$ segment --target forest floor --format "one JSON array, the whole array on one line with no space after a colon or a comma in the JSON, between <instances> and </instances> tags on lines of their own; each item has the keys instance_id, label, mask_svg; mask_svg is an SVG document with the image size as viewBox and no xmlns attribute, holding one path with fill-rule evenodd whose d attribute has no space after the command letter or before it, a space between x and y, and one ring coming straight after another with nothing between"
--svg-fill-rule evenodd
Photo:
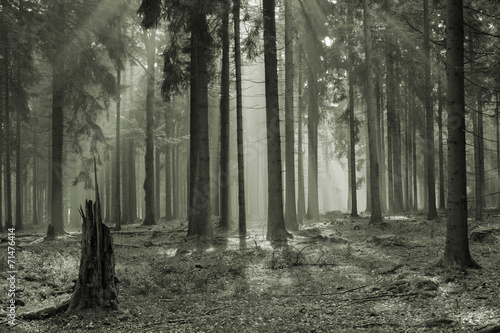
<instances>
[{"instance_id":1,"label":"forest floor","mask_svg":"<svg viewBox=\"0 0 500 333\"><path fill-rule=\"evenodd\" d=\"M445 240L445 220L427 221L424 215L387 216L381 226L369 226L367 216L354 219L334 212L321 217L321 221L307 221L287 244L272 247L265 239L266 229L263 223L249 222L249 236L243 240L234 235L224 237L218 233L212 246L201 246L185 240L186 221L159 221L158 226L144 227L138 223L124 226L122 231L113 233L120 310L116 312L91 312L68 316L64 312L42 319L30 319L28 314L45 307L60 304L69 299L78 274L81 234L75 231L54 241L43 241L44 229L30 229L16 234L17 286L17 327L6 327L7 283L1 285L0 331L17 332L299 332L500 332L500 243L496 235L500 235L500 217L495 212L479 224L470 220L470 230L493 229L493 234L482 241L470 241L471 255L483 268L463 271L447 270L437 267L436 263L443 253ZM5 280L7 248L2 238L0 279Z\"/></svg>"}]
</instances>

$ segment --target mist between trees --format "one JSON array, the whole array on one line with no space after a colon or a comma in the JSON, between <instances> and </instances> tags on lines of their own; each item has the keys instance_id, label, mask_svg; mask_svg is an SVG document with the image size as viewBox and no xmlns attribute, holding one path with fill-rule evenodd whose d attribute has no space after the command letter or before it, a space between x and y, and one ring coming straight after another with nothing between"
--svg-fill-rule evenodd
<instances>
[{"instance_id":1,"label":"mist between trees","mask_svg":"<svg viewBox=\"0 0 500 333\"><path fill-rule=\"evenodd\" d=\"M246 234L246 221L260 221L267 226L268 240L286 240L307 219L318 220L321 213L338 210L356 217L360 211L370 214L370 224L382 223L384 215L423 210L429 219L438 219L438 212L447 213L448 234L444 262L472 265L467 242L467 216L471 210L476 220L482 220L484 209L500 206L500 155L498 57L498 7L491 1L363 1L295 0L167 2L157 1L1 1L1 146L0 219L3 227L21 230L27 225L51 225L55 235L65 234L65 229L80 227L79 207L93 192L93 162L96 158L104 221L120 231L122 225L135 222L153 226L159 220L188 219L187 236L211 242L214 218L222 230Z\"/></svg>"}]
</instances>

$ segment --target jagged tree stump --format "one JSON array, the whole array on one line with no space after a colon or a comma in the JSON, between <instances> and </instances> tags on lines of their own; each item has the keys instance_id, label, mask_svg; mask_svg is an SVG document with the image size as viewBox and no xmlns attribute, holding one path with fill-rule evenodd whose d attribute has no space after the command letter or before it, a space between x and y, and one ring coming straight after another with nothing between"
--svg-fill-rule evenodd
<instances>
[{"instance_id":1,"label":"jagged tree stump","mask_svg":"<svg viewBox=\"0 0 500 333\"><path fill-rule=\"evenodd\" d=\"M67 312L76 312L88 309L110 309L114 310L118 309L117 289L115 283L115 264L112 243L112 239L109 228L102 223L100 203L97 186L96 187L96 202L94 203L90 200L86 200L85 207L85 215L81 206L79 211L83 219L82 232L82 248L80 266L78 278Z\"/></svg>"}]
</instances>

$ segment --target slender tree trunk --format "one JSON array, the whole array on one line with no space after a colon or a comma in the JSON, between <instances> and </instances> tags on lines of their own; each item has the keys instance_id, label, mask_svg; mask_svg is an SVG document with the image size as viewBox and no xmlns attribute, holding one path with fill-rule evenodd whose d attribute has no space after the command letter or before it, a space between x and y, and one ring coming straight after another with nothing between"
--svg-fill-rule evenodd
<instances>
[{"instance_id":1,"label":"slender tree trunk","mask_svg":"<svg viewBox=\"0 0 500 333\"><path fill-rule=\"evenodd\" d=\"M11 140L10 121L10 105L9 74L10 76L9 70L10 52L7 34L3 34L4 52L3 60L4 80L4 95L5 117L5 153L6 157L5 162L5 180L6 218L5 225L6 229L13 228L12 213L12 205L11 172L11 151L10 144ZM6 1L2 1L2 5L6 8Z\"/></svg>"},{"instance_id":2,"label":"slender tree trunk","mask_svg":"<svg viewBox=\"0 0 500 333\"><path fill-rule=\"evenodd\" d=\"M154 190L155 196L155 213L154 213L157 218L161 217L161 210L160 199L161 195L160 191L161 187L161 176L160 171L161 165L160 167L161 152L160 150L157 146L155 149L155 159L154 157L155 165L155 192Z\"/></svg>"},{"instance_id":3,"label":"slender tree trunk","mask_svg":"<svg viewBox=\"0 0 500 333\"><path fill-rule=\"evenodd\" d=\"M352 66L348 74L349 86L349 116L350 138L349 158L350 162L349 178L351 193L351 210L350 217L358 217L357 206L357 199L356 168L355 143L356 139L355 134L355 125L354 102L354 84L353 79Z\"/></svg>"},{"instance_id":4,"label":"slender tree trunk","mask_svg":"<svg viewBox=\"0 0 500 333\"><path fill-rule=\"evenodd\" d=\"M293 43L292 0L285 0L285 141L285 149L286 191L285 224L288 230L298 230L299 227L297 222L296 213L295 180L295 174L294 129L294 108L293 104L294 96L294 84Z\"/></svg>"},{"instance_id":5,"label":"slender tree trunk","mask_svg":"<svg viewBox=\"0 0 500 333\"><path fill-rule=\"evenodd\" d=\"M167 221L172 220L172 176L171 178L172 162L171 157L172 153L172 149L171 144L167 142L165 146L165 205L166 209L165 214ZM174 127L171 125L172 119L169 119L168 108L166 108L165 113L165 137L168 139L173 137L172 129ZM175 107L174 101L171 106Z\"/></svg>"},{"instance_id":6,"label":"slender tree trunk","mask_svg":"<svg viewBox=\"0 0 500 333\"><path fill-rule=\"evenodd\" d=\"M438 125L438 135L439 153L438 151L439 157L439 206L438 204L439 209L444 210L445 208L445 196L444 173L444 163L443 140L443 117L442 119L443 103L442 89L441 78L438 81L438 117L437 121Z\"/></svg>"},{"instance_id":7,"label":"slender tree trunk","mask_svg":"<svg viewBox=\"0 0 500 333\"><path fill-rule=\"evenodd\" d=\"M376 119L376 102L375 98L374 85L372 53L371 26L369 0L364 0L364 27L366 63L368 76L367 81L367 99L368 134L370 169L370 187L371 209L371 214L370 223L378 223L383 221L381 212L379 183L379 170L377 146Z\"/></svg>"},{"instance_id":8,"label":"slender tree trunk","mask_svg":"<svg viewBox=\"0 0 500 333\"><path fill-rule=\"evenodd\" d=\"M353 217L358 217L357 202L356 165L356 153L355 149L356 141L355 123L354 100L354 80L353 76L354 68L354 44L351 40L348 45L349 69L348 75L349 99L349 131L350 135L349 146L349 172L350 204L351 211L350 216ZM349 6L348 11L348 23L351 28L354 29L353 22L353 13L352 6ZM353 29L350 38L354 38L354 31Z\"/></svg>"},{"instance_id":9,"label":"slender tree trunk","mask_svg":"<svg viewBox=\"0 0 500 333\"><path fill-rule=\"evenodd\" d=\"M37 127L33 131L34 136L34 140L33 169L32 171L33 175L33 179L32 202L32 217L34 226L39 224L37 194L38 196L38 145L37 138L38 140L37 131ZM1 194L0 196L0 207L2 203L1 198ZM1 184L0 186L0 193L1 193ZM1 220L1 213L0 214L0 222ZM0 176L1 174L1 168L0 170ZM1 140L1 134L0 137ZM1 228L1 222L0 225ZM1 207L0 211L1 212Z\"/></svg>"},{"instance_id":10,"label":"slender tree trunk","mask_svg":"<svg viewBox=\"0 0 500 333\"><path fill-rule=\"evenodd\" d=\"M147 79L146 114L146 142L145 165L145 178L143 187L145 192L145 208L143 225L156 225L155 216L154 187L155 176L154 173L154 109L155 87L155 73L156 51L156 30L152 29L146 38L147 40Z\"/></svg>"},{"instance_id":11,"label":"slender tree trunk","mask_svg":"<svg viewBox=\"0 0 500 333\"><path fill-rule=\"evenodd\" d=\"M236 83L236 106L237 128L237 150L238 172L238 193L239 231L240 236L246 235L246 219L245 196L244 167L244 152L243 129L242 100L242 84L241 61L240 38L240 0L235 0L234 13L235 50L235 61Z\"/></svg>"},{"instance_id":12,"label":"slender tree trunk","mask_svg":"<svg viewBox=\"0 0 500 333\"><path fill-rule=\"evenodd\" d=\"M116 136L115 159L115 177L114 181L115 193L114 207L115 213L115 230L121 230L122 217L121 216L121 193L120 168L121 164L120 155L120 123L121 101L121 69L117 67L117 74L116 81L117 91L116 114Z\"/></svg>"},{"instance_id":13,"label":"slender tree trunk","mask_svg":"<svg viewBox=\"0 0 500 333\"><path fill-rule=\"evenodd\" d=\"M303 96L303 68L302 57L303 53L302 48L302 43L300 43L298 49L298 61L299 65L298 76L298 93L299 97L298 104L299 104L298 111L298 143L297 147L298 153L298 192L297 215L297 220L298 224L302 224L305 213L305 192L304 188L303 151L303 113L304 109Z\"/></svg>"},{"instance_id":14,"label":"slender tree trunk","mask_svg":"<svg viewBox=\"0 0 500 333\"><path fill-rule=\"evenodd\" d=\"M190 182L193 184L190 189L189 216L189 223L187 236L195 236L201 241L212 241L213 235L211 217L210 178L209 136L208 121L208 82L207 59L207 52L208 46L204 43L207 40L208 26L206 14L197 10L192 14L191 31L192 39L191 50L192 63L196 66L192 66L192 84L191 88L192 100L191 117L195 117L191 122L191 140L193 140L193 134L196 133L194 143L198 148L190 155L192 169L194 165L196 171L191 170L191 177Z\"/></svg>"},{"instance_id":15,"label":"slender tree trunk","mask_svg":"<svg viewBox=\"0 0 500 333\"><path fill-rule=\"evenodd\" d=\"M413 93L410 100L411 104L410 108L412 116L411 126L412 134L412 165L413 169L412 173L413 177L413 206L414 210L418 210L418 193L417 170L417 162L416 131L415 107L415 98Z\"/></svg>"},{"instance_id":16,"label":"slender tree trunk","mask_svg":"<svg viewBox=\"0 0 500 333\"><path fill-rule=\"evenodd\" d=\"M220 228L224 231L229 230L231 221L229 200L230 196L230 169L229 165L230 149L230 121L229 84L229 67L230 69L229 56L229 3L226 3L226 12L224 13L222 25L222 55L221 88L220 113L221 139L220 174L220 204L221 202ZM234 0L234 7L233 18L236 29L236 22L239 18L239 0ZM238 36L235 28L235 41Z\"/></svg>"},{"instance_id":17,"label":"slender tree trunk","mask_svg":"<svg viewBox=\"0 0 500 333\"><path fill-rule=\"evenodd\" d=\"M393 143L395 135L395 115L396 111L395 100L394 65L394 56L390 43L386 41L386 90L387 98L386 96L387 108L387 159L388 181L388 209L389 213L393 213L397 212L395 208L394 177L393 161L394 155L394 150Z\"/></svg>"},{"instance_id":18,"label":"slender tree trunk","mask_svg":"<svg viewBox=\"0 0 500 333\"><path fill-rule=\"evenodd\" d=\"M477 132L474 133L474 137L477 138L477 142L474 140L477 145L477 156L476 183L476 220L480 221L483 220L484 194L484 152L483 147L484 143L483 138L484 133L483 124L482 96L481 88L476 88L477 90L476 96L477 100L477 110L476 125ZM473 111L474 114L476 111Z\"/></svg>"},{"instance_id":19,"label":"slender tree trunk","mask_svg":"<svg viewBox=\"0 0 500 333\"><path fill-rule=\"evenodd\" d=\"M22 139L21 134L21 111L18 107L16 114L16 187L15 220L15 224L16 230L23 230L23 193L22 189L23 183L23 173L21 159L21 143ZM22 77L20 72L18 75Z\"/></svg>"},{"instance_id":20,"label":"slender tree trunk","mask_svg":"<svg viewBox=\"0 0 500 333\"><path fill-rule=\"evenodd\" d=\"M438 216L436 206L435 179L435 158L434 135L434 114L432 104L431 70L430 55L430 41L428 5L428 0L423 0L424 14L424 46L423 46L425 58L425 70L424 77L425 93L424 101L426 113L426 143L425 147L426 151L427 163L426 167L427 171L428 211L427 220L436 219Z\"/></svg>"},{"instance_id":21,"label":"slender tree trunk","mask_svg":"<svg viewBox=\"0 0 500 333\"><path fill-rule=\"evenodd\" d=\"M108 223L111 219L111 200L112 202L111 195L111 184L112 180L111 173L112 163L110 158L109 160L106 164L105 177L106 181L105 184L105 207L106 213L105 222Z\"/></svg>"},{"instance_id":22,"label":"slender tree trunk","mask_svg":"<svg viewBox=\"0 0 500 333\"><path fill-rule=\"evenodd\" d=\"M127 141L128 141L127 146L128 151L127 155L128 159L128 183L129 195L128 193L129 200L129 204L127 208L128 216L128 220L132 222L137 221L137 193L136 186L137 188L136 169L136 158L135 143L133 138L129 137ZM129 87L132 87L133 79L133 67L131 64L129 67ZM133 101L132 94L132 89L130 88L128 89L129 95L129 105L132 105ZM130 109L129 116L131 116L132 112Z\"/></svg>"},{"instance_id":23,"label":"slender tree trunk","mask_svg":"<svg viewBox=\"0 0 500 333\"><path fill-rule=\"evenodd\" d=\"M63 106L65 97L66 79L64 62L64 58L60 52L57 52L54 58L53 67L52 102L52 140L51 189L51 224L54 234L56 235L65 233L63 221L63 149L64 127L64 113ZM57 7L57 19L60 23L59 27L64 27L65 13L65 5L60 3ZM61 34L65 33L62 30Z\"/></svg>"},{"instance_id":24,"label":"slender tree trunk","mask_svg":"<svg viewBox=\"0 0 500 333\"><path fill-rule=\"evenodd\" d=\"M448 206L446 241L443 260L444 266L479 267L470 256L468 239L466 174L465 107L464 94L464 49L463 44L464 40L463 23L463 0L447 0L446 51L447 94L446 98L448 106Z\"/></svg>"},{"instance_id":25,"label":"slender tree trunk","mask_svg":"<svg viewBox=\"0 0 500 333\"><path fill-rule=\"evenodd\" d=\"M378 146L380 155L379 153L378 157L380 165L380 195L381 209L382 213L386 212L388 208L387 190L388 184L387 185L386 169L386 165L385 161L386 157L386 153L384 141L385 137L385 128L383 112L384 96L381 85L381 79L377 78L375 88L376 93L377 97L377 129L378 133L377 138L379 142Z\"/></svg>"},{"instance_id":26,"label":"slender tree trunk","mask_svg":"<svg viewBox=\"0 0 500 333\"><path fill-rule=\"evenodd\" d=\"M179 188L179 171L178 173L179 167L179 154L178 154L180 143L176 143L173 149L172 154L173 170L172 168L173 190L172 211L174 220L179 218L179 199L181 195ZM179 127L180 123L173 122L173 133L175 138L179 138Z\"/></svg>"},{"instance_id":27,"label":"slender tree trunk","mask_svg":"<svg viewBox=\"0 0 500 333\"><path fill-rule=\"evenodd\" d=\"M318 189L318 119L319 115L318 104L317 81L317 73L315 72L314 63L316 59L311 59L311 56L308 56L308 118L307 122L308 134L308 194L307 217L313 220L319 220ZM314 37L309 37L310 40L314 40ZM315 46L310 46L309 49Z\"/></svg>"},{"instance_id":28,"label":"slender tree trunk","mask_svg":"<svg viewBox=\"0 0 500 333\"><path fill-rule=\"evenodd\" d=\"M497 176L497 208L500 209L500 97L499 99L500 93L497 92L496 97L496 107L495 111L496 117L496 152Z\"/></svg>"},{"instance_id":29,"label":"slender tree trunk","mask_svg":"<svg viewBox=\"0 0 500 333\"><path fill-rule=\"evenodd\" d=\"M281 160L281 151L279 117L279 106L276 43L275 0L263 0L264 54L265 79L266 113L268 172L268 208L267 239L271 241L282 241L287 239L289 235L285 227L283 212L282 179Z\"/></svg>"}]
</instances>

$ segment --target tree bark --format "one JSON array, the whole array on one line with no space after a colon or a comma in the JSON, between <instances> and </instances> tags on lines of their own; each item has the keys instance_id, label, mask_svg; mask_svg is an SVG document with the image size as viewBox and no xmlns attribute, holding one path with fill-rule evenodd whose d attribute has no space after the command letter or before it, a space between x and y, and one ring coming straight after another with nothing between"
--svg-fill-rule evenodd
<instances>
[{"instance_id":1,"label":"tree bark","mask_svg":"<svg viewBox=\"0 0 500 333\"><path fill-rule=\"evenodd\" d=\"M467 207L466 172L465 110L464 89L464 55L463 4L463 0L447 0L446 51L447 96L448 122L448 207L446 241L443 260L444 266L478 267L470 255L468 240Z\"/></svg>"},{"instance_id":2,"label":"tree bark","mask_svg":"<svg viewBox=\"0 0 500 333\"><path fill-rule=\"evenodd\" d=\"M4 178L5 186L5 194L6 214L5 229L13 228L12 213L12 205L11 172L11 154L10 143L11 139L10 126L10 106L9 63L10 53L8 37L5 32L2 39L4 44L3 63L4 79L5 79L3 87L4 89L5 131L4 139L5 145L5 180ZM7 4L6 0L2 0L3 7L6 8Z\"/></svg>"},{"instance_id":3,"label":"tree bark","mask_svg":"<svg viewBox=\"0 0 500 333\"><path fill-rule=\"evenodd\" d=\"M115 213L115 230L121 230L122 217L121 214L121 179L120 168L121 164L120 155L120 123L121 101L121 69L117 67L116 87L117 85L116 118L116 128L115 167L115 177L114 181L115 193L114 207Z\"/></svg>"},{"instance_id":4,"label":"tree bark","mask_svg":"<svg viewBox=\"0 0 500 333\"><path fill-rule=\"evenodd\" d=\"M90 199L85 202L85 214L80 206L80 213L83 219L82 232L82 251L78 279L68 307L67 313L78 313L83 310L90 309L108 309L117 310L118 306L117 289L115 283L115 262L113 248L113 243L109 228L102 222L100 202L97 183L97 174L96 177L96 201L94 204Z\"/></svg>"},{"instance_id":5,"label":"tree bark","mask_svg":"<svg viewBox=\"0 0 500 333\"><path fill-rule=\"evenodd\" d=\"M442 119L443 103L442 89L441 78L438 81L438 117L437 121L438 127L438 142L439 146L438 150L439 160L439 204L438 206L440 210L445 210L445 193L444 170L444 162L443 139L443 117Z\"/></svg>"},{"instance_id":6,"label":"tree bark","mask_svg":"<svg viewBox=\"0 0 500 333\"><path fill-rule=\"evenodd\" d=\"M245 196L244 165L244 152L243 129L242 100L242 84L241 61L240 38L240 0L235 0L234 13L235 52L235 63L236 85L236 107L237 129L237 152L238 174L238 211L239 219L238 228L240 236L246 236L246 219Z\"/></svg>"},{"instance_id":7,"label":"tree bark","mask_svg":"<svg viewBox=\"0 0 500 333\"><path fill-rule=\"evenodd\" d=\"M436 206L435 179L435 159L434 136L434 114L432 104L431 70L430 55L430 36L429 25L428 0L423 0L424 14L424 44L423 46L425 58L424 85L424 98L426 121L426 139L425 152L427 159L427 163L426 167L427 173L427 187L428 211L427 220L436 219L438 216Z\"/></svg>"},{"instance_id":8,"label":"tree bark","mask_svg":"<svg viewBox=\"0 0 500 333\"><path fill-rule=\"evenodd\" d=\"M51 225L56 235L65 233L63 221L63 157L64 121L64 111L63 107L65 96L66 75L65 74L64 57L58 51L54 57L54 61L52 66L53 70L52 95L52 137L51 182ZM65 13L65 4L59 4L56 15L61 27L64 27Z\"/></svg>"},{"instance_id":9,"label":"tree bark","mask_svg":"<svg viewBox=\"0 0 500 333\"><path fill-rule=\"evenodd\" d=\"M230 126L229 79L230 69L229 56L229 3L226 3L226 12L224 13L222 25L222 54L221 87L220 113L221 139L220 174L220 218L220 228L224 231L228 231L231 223L229 199L230 199L230 169L229 165L230 151ZM238 0L234 0L233 19L236 28L237 15L239 16L239 10L236 14ZM235 29L235 43L238 37Z\"/></svg>"},{"instance_id":10,"label":"tree bark","mask_svg":"<svg viewBox=\"0 0 500 333\"><path fill-rule=\"evenodd\" d=\"M263 0L264 54L265 80L266 114L268 173L268 210L267 233L266 238L271 241L285 241L289 235L285 227L283 212L281 153L279 115L278 79L277 70L276 45L275 0Z\"/></svg>"},{"instance_id":11,"label":"tree bark","mask_svg":"<svg viewBox=\"0 0 500 333\"><path fill-rule=\"evenodd\" d=\"M160 166L161 152L160 150L157 146L155 149L155 160L154 158L155 164L155 192L154 190L155 196L155 206L154 204L155 210L155 216L159 218L160 216L161 218L161 207L160 202L161 192L160 194L161 186Z\"/></svg>"},{"instance_id":12,"label":"tree bark","mask_svg":"<svg viewBox=\"0 0 500 333\"><path fill-rule=\"evenodd\" d=\"M145 192L145 208L143 225L156 225L155 218L154 185L154 114L155 82L156 41L156 30L152 29L146 38L147 58L147 79L146 114L146 142L145 165L145 178L143 188Z\"/></svg>"},{"instance_id":13,"label":"tree bark","mask_svg":"<svg viewBox=\"0 0 500 333\"><path fill-rule=\"evenodd\" d=\"M298 224L302 224L305 213L305 192L304 188L303 151L303 115L304 111L303 92L303 65L302 61L303 57L302 43L300 43L298 49L298 64L299 66L298 73L298 141L297 147L298 153L298 192L297 215L297 220Z\"/></svg>"},{"instance_id":14,"label":"tree bark","mask_svg":"<svg viewBox=\"0 0 500 333\"><path fill-rule=\"evenodd\" d=\"M368 134L370 169L370 187L371 213L370 224L382 222L383 218L382 218L380 202L379 179L379 170L377 146L376 119L376 103L374 91L374 85L372 53L370 8L369 9L370 0L364 0L364 27L366 63L368 76L367 81L367 99Z\"/></svg>"},{"instance_id":15,"label":"tree bark","mask_svg":"<svg viewBox=\"0 0 500 333\"><path fill-rule=\"evenodd\" d=\"M167 142L165 146L165 205L166 209L165 212L166 220L168 221L172 219L172 176L171 178L172 162L171 157L172 151L171 144ZM165 110L165 138L169 139L173 136L172 130L173 126L171 125L172 119L169 119L167 108ZM174 104L172 101L172 105L174 108Z\"/></svg>"},{"instance_id":16,"label":"tree bark","mask_svg":"<svg viewBox=\"0 0 500 333\"><path fill-rule=\"evenodd\" d=\"M213 235L211 217L210 182L209 130L208 125L208 85L207 54L208 26L206 14L198 9L194 9L191 19L191 54L192 60L191 75L192 79L191 92L192 99L190 132L192 141L190 159L191 160L190 187L189 214L188 237L192 236L196 236L198 240L211 242ZM198 147L193 151L193 144Z\"/></svg>"},{"instance_id":17,"label":"tree bark","mask_svg":"<svg viewBox=\"0 0 500 333\"><path fill-rule=\"evenodd\" d=\"M285 0L285 89L285 152L286 190L285 225L288 230L299 230L296 215L295 177L295 173L294 128L294 107L293 103L294 97L294 75L293 52L293 22L292 13L293 9L291 0Z\"/></svg>"}]
</instances>

